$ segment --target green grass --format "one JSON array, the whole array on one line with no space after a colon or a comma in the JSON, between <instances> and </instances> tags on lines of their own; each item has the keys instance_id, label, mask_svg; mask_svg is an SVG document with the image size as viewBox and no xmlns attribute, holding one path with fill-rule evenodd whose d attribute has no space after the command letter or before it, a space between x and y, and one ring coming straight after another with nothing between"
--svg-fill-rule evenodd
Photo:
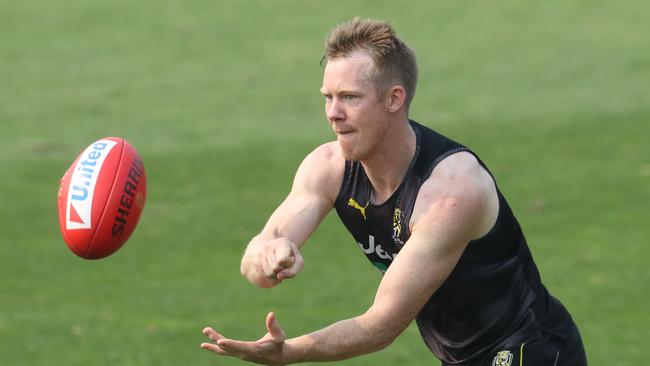
<instances>
[{"instance_id":1,"label":"green grass","mask_svg":"<svg viewBox=\"0 0 650 366\"><path fill-rule=\"evenodd\" d=\"M262 335L265 312L273 309L289 335L298 335L364 311L370 305L379 277L332 214L303 250L307 265L301 276L273 290L260 290L248 285L237 273L242 248L288 191L294 171L306 153L331 137L323 115L320 58L324 36L333 25L357 15L391 19L401 36L416 49L422 71L411 117L473 147L487 162L521 221L546 285L569 308L581 329L591 365L641 365L650 322L646 297L650 275L647 269L650 196L650 50L647 46L648 3L640 1L573 1L538 3L510 1L414 1L407 5L386 1L329 2L255 1L228 2L118 1L0 1L0 365L237 365L237 360L217 358L199 349L202 326L212 325L231 337L251 339ZM140 225L130 241L116 254L101 261L84 261L69 253L58 232L56 201L58 180L83 146L109 134L125 137L136 146L146 163L150 193ZM342 365L436 364L412 326L383 352L346 361Z\"/></svg>"}]
</instances>

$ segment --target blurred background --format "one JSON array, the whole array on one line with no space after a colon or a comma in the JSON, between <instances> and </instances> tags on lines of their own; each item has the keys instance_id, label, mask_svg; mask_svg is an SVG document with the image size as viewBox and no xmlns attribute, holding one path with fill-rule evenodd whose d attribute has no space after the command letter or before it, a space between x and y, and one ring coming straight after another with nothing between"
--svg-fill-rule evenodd
<instances>
[{"instance_id":1,"label":"blurred background","mask_svg":"<svg viewBox=\"0 0 650 366\"><path fill-rule=\"evenodd\" d=\"M640 365L646 362L645 350L650 328L648 250L650 193L650 58L649 35L650 5L644 1L573 0L544 2L496 1L355 1L349 2L281 1L16 1L0 0L0 365L240 365L238 360L221 358L199 349L202 327L210 325L232 338L255 339L264 334L264 315L273 309L290 337L363 313L370 305L380 278L334 215L330 215L303 250L306 266L301 276L273 290L255 289L239 275L239 260L245 246L288 192L296 168L308 151L333 138L323 113L321 58L325 36L332 27L357 15L390 20L403 39L417 51L421 75L410 117L473 148L490 167L522 225L547 287L569 308L581 330L591 365ZM59 233L56 208L58 181L78 153L93 141L106 136L120 136L133 143L144 159L149 181L148 199L140 224L128 243L112 257L97 261L80 260L68 250ZM346 365L436 364L413 325L383 352L342 362Z\"/></svg>"}]
</instances>

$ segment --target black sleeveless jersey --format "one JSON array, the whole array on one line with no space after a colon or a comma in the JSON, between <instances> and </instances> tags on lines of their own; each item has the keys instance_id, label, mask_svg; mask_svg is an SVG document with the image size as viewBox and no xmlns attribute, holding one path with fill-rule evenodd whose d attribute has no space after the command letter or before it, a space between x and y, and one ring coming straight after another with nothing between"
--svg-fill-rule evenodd
<instances>
[{"instance_id":1,"label":"black sleeveless jersey","mask_svg":"<svg viewBox=\"0 0 650 366\"><path fill-rule=\"evenodd\" d=\"M416 322L426 344L437 357L448 364L459 364L484 355L498 345L521 343L537 337L541 329L560 335L570 318L562 305L548 293L542 283L521 229L506 200L497 188L499 203L498 217L492 230L483 237L469 243L453 271L417 315ZM439 162L454 153L467 151L477 156L465 147L415 122L409 121L418 139L414 158L400 186L388 200L379 206L370 202L372 186L360 162L346 161L343 182L335 204L337 213L371 263L384 273L410 236L409 221L419 189Z\"/></svg>"}]
</instances>

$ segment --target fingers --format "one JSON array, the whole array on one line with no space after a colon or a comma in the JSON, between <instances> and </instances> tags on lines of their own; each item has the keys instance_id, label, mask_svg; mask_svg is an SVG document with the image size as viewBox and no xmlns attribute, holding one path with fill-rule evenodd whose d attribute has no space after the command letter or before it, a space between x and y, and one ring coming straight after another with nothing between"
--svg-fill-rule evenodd
<instances>
[{"instance_id":1,"label":"fingers","mask_svg":"<svg viewBox=\"0 0 650 366\"><path fill-rule=\"evenodd\" d=\"M201 343L200 347L203 349L208 350L220 355L229 355L229 353L224 350L216 344L220 340L225 338L220 334L210 327L203 328L203 334L207 336L210 340L215 343L206 343L208 342Z\"/></svg>"},{"instance_id":2,"label":"fingers","mask_svg":"<svg viewBox=\"0 0 650 366\"><path fill-rule=\"evenodd\" d=\"M216 342L220 339L226 338L220 334L210 327L207 327L203 329L203 334L207 336L208 338L214 342Z\"/></svg>"},{"instance_id":3,"label":"fingers","mask_svg":"<svg viewBox=\"0 0 650 366\"><path fill-rule=\"evenodd\" d=\"M258 272L267 279L276 280L276 274L283 269L275 262L275 256L273 252L269 252L268 250L258 252L255 262L255 267Z\"/></svg>"},{"instance_id":4,"label":"fingers","mask_svg":"<svg viewBox=\"0 0 650 366\"><path fill-rule=\"evenodd\" d=\"M253 353L259 350L261 347L254 342L250 342L240 341L222 338L216 344L212 343L202 343L201 348L212 352L220 355L227 356L235 357L245 359L248 353Z\"/></svg>"},{"instance_id":5,"label":"fingers","mask_svg":"<svg viewBox=\"0 0 650 366\"><path fill-rule=\"evenodd\" d=\"M220 355L239 357L241 353L249 352L254 344L254 342L247 342L228 339L223 336L210 327L203 328L203 334L207 336L213 343L204 342L199 346L203 349L208 350Z\"/></svg>"},{"instance_id":6,"label":"fingers","mask_svg":"<svg viewBox=\"0 0 650 366\"><path fill-rule=\"evenodd\" d=\"M212 343L201 343L200 347L203 349L210 351L217 354L225 356L229 356L230 354L217 345Z\"/></svg>"},{"instance_id":7,"label":"fingers","mask_svg":"<svg viewBox=\"0 0 650 366\"><path fill-rule=\"evenodd\" d=\"M269 343L265 343L246 341L241 341L229 339L223 339L218 342L218 347L219 347L230 355L237 357L240 357L247 354L254 353L270 348L271 345Z\"/></svg>"},{"instance_id":8,"label":"fingers","mask_svg":"<svg viewBox=\"0 0 650 366\"><path fill-rule=\"evenodd\" d=\"M263 337L256 341L242 341L225 338L211 327L207 327L203 329L203 334L215 343L201 342L201 348L212 352L219 355L235 357L244 360L262 364L286 364L283 361L283 351L285 339L285 334L275 317L274 313L270 312L267 316L266 320L267 334Z\"/></svg>"},{"instance_id":9,"label":"fingers","mask_svg":"<svg viewBox=\"0 0 650 366\"><path fill-rule=\"evenodd\" d=\"M261 268L261 274L268 278L275 278L276 270L276 265L274 259L274 255L272 252L269 256L269 251L259 252L258 259L259 265Z\"/></svg>"}]
</instances>

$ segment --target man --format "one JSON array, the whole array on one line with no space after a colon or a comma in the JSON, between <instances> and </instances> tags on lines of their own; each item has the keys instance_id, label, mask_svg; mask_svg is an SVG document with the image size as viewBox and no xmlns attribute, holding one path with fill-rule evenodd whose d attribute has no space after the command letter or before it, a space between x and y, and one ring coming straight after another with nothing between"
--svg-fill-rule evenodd
<instances>
[{"instance_id":1,"label":"man","mask_svg":"<svg viewBox=\"0 0 650 366\"><path fill-rule=\"evenodd\" d=\"M246 342L226 338L208 326L203 332L211 341L200 346L215 353L263 364L280 365L299 362L340 360L384 349L415 319L426 344L445 365L586 365L584 351L577 328L566 310L543 286L519 225L484 164L465 147L409 119L408 110L416 88L417 66L413 53L394 33L390 25L384 22L356 19L335 28L328 37L322 89L327 117L337 140L321 145L306 157L297 171L291 192L271 216L261 233L250 242L242 259L241 272L254 285L267 289L296 276L304 266L300 249L328 212L334 208L372 264L384 273L373 304L364 314L338 322L313 333L288 339L272 312L266 318L268 333L258 341Z\"/></svg>"}]
</instances>

